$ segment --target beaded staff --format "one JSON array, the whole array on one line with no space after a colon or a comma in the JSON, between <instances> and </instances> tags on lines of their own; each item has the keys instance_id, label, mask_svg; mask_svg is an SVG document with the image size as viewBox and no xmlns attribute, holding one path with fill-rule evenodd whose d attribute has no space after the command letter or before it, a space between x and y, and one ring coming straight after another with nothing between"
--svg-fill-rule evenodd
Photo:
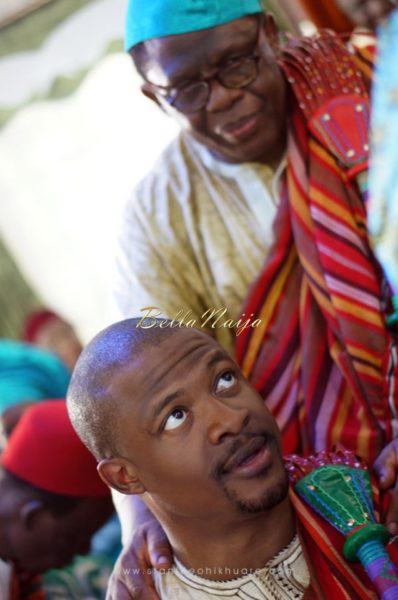
<instances>
[{"instance_id":1,"label":"beaded staff","mask_svg":"<svg viewBox=\"0 0 398 600\"><path fill-rule=\"evenodd\" d=\"M369 474L350 454L343 451L336 455L338 464L326 464L330 457L325 453L314 459L293 458L294 467L290 469L295 482L294 489L298 495L346 538L343 549L344 557L351 562L361 562L382 600L390 600L398 598L398 571L384 546L390 540L390 534L384 526L377 522L372 495L371 483Z\"/></svg>"}]
</instances>

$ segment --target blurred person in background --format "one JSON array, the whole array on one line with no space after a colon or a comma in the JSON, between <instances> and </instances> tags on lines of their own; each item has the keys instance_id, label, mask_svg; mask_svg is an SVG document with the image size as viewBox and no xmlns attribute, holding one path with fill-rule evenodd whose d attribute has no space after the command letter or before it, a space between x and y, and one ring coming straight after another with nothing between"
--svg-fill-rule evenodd
<instances>
[{"instance_id":1,"label":"blurred person in background","mask_svg":"<svg viewBox=\"0 0 398 600\"><path fill-rule=\"evenodd\" d=\"M0 344L0 420L6 435L9 435L25 409L34 403L51 398L56 399L65 397L70 378L70 371L65 365L55 354L26 343L12 340L1 339Z\"/></svg>"},{"instance_id":2,"label":"blurred person in background","mask_svg":"<svg viewBox=\"0 0 398 600\"><path fill-rule=\"evenodd\" d=\"M36 577L51 569L65 567L71 563L75 555L88 553L93 535L112 514L113 508L109 491L98 476L95 461L75 433L69 419L64 401L44 401L26 410L13 431L1 459L0 478L0 596L2 600L38 599L51 598L52 589L56 598L103 598L106 581L102 571L108 576L111 565L102 559L98 563L93 556L81 569L71 570L61 586L62 578L54 579L51 575L48 581ZM93 594L95 579L102 582L102 589ZM90 576L94 580L90 586Z\"/></svg>"},{"instance_id":3,"label":"blurred person in background","mask_svg":"<svg viewBox=\"0 0 398 600\"><path fill-rule=\"evenodd\" d=\"M54 354L30 344L11 340L0 340L0 418L1 430L0 449L5 448L7 444L7 440L26 410L36 404L52 398L62 402L65 397L71 374L62 361ZM95 554L105 557L106 573L109 573L109 564L113 564L120 550L120 523L115 513L96 534L93 540L92 549ZM62 583L61 588L65 586L64 581L74 580L77 570L85 570L88 564L84 563L80 566L73 564L72 573L64 570L53 574L52 579Z\"/></svg>"},{"instance_id":4,"label":"blurred person in background","mask_svg":"<svg viewBox=\"0 0 398 600\"><path fill-rule=\"evenodd\" d=\"M336 3L344 13L355 25L373 28L385 17L392 11L397 4L395 0L336 0Z\"/></svg>"},{"instance_id":5,"label":"blurred person in background","mask_svg":"<svg viewBox=\"0 0 398 600\"><path fill-rule=\"evenodd\" d=\"M26 317L23 332L23 340L44 349L55 353L64 363L71 372L82 350L82 345L72 325L55 312L47 309L43 309L31 313Z\"/></svg>"}]
</instances>

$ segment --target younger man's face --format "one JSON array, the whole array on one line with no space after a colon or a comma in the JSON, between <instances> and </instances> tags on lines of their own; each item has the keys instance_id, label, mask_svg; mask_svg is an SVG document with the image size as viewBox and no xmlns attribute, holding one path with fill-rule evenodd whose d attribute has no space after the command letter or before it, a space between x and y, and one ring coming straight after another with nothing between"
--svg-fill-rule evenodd
<instances>
[{"instance_id":1,"label":"younger man's face","mask_svg":"<svg viewBox=\"0 0 398 600\"><path fill-rule=\"evenodd\" d=\"M144 349L139 359L133 361L114 377L111 388L112 395L120 399L120 428L119 445L120 455L130 460L136 467L141 481L149 495L160 509L177 517L202 518L207 517L226 518L237 513L259 512L278 504L287 495L287 481L282 461L277 427L263 401L244 378L236 364L217 342L203 333L193 329L180 329L157 346Z\"/></svg>"}]
</instances>

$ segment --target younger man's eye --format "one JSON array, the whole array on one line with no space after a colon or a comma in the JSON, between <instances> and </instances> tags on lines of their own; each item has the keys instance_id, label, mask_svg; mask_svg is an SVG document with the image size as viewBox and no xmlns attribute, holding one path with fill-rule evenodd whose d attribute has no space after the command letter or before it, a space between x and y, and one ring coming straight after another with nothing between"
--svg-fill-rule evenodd
<instances>
[{"instance_id":1,"label":"younger man's eye","mask_svg":"<svg viewBox=\"0 0 398 600\"><path fill-rule=\"evenodd\" d=\"M237 380L237 378L234 373L233 371L227 371L221 375L218 379L216 385L216 392L221 392L228 389L232 387L236 384Z\"/></svg>"},{"instance_id":2,"label":"younger man's eye","mask_svg":"<svg viewBox=\"0 0 398 600\"><path fill-rule=\"evenodd\" d=\"M183 424L188 416L186 411L183 409L177 408L169 415L165 422L164 430L172 430L177 428Z\"/></svg>"}]
</instances>

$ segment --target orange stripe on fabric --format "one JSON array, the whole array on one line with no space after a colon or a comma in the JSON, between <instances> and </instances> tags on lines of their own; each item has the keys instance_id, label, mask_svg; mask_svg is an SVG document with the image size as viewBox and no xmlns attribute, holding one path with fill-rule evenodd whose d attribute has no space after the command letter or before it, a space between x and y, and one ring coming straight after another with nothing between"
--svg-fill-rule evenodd
<instances>
[{"instance_id":1,"label":"orange stripe on fabric","mask_svg":"<svg viewBox=\"0 0 398 600\"><path fill-rule=\"evenodd\" d=\"M380 381L383 379L381 374L375 367L367 366L360 362L356 361L354 357L353 356L353 361L355 365L355 370L363 374L365 374L372 378L377 380Z\"/></svg>"},{"instance_id":2,"label":"orange stripe on fabric","mask_svg":"<svg viewBox=\"0 0 398 600\"><path fill-rule=\"evenodd\" d=\"M360 456L366 457L369 456L369 445L372 437L371 433L374 429L371 422L367 416L364 407L360 407L360 408L357 414L358 421L360 422L360 426L357 438L358 440L357 445L359 457Z\"/></svg>"},{"instance_id":3,"label":"orange stripe on fabric","mask_svg":"<svg viewBox=\"0 0 398 600\"><path fill-rule=\"evenodd\" d=\"M336 319L336 313L334 309L333 305L330 301L328 292L326 284L319 272L315 270L305 257L304 255L301 255L300 258L303 267L310 277L318 286L324 290L325 294L320 291L316 286L309 284L311 291L319 306L329 315L331 319Z\"/></svg>"},{"instance_id":4,"label":"orange stripe on fabric","mask_svg":"<svg viewBox=\"0 0 398 600\"><path fill-rule=\"evenodd\" d=\"M356 55L353 55L353 60L355 64L368 79L371 80L373 75L373 70L371 66L360 57Z\"/></svg>"},{"instance_id":5,"label":"orange stripe on fabric","mask_svg":"<svg viewBox=\"0 0 398 600\"><path fill-rule=\"evenodd\" d=\"M332 295L333 303L336 307L340 311L353 316L364 321L365 325L367 323L377 326L382 330L384 329L383 322L379 313L375 311L365 308L357 303L354 303L344 299L334 294Z\"/></svg>"},{"instance_id":6,"label":"orange stripe on fabric","mask_svg":"<svg viewBox=\"0 0 398 600\"><path fill-rule=\"evenodd\" d=\"M242 370L246 377L249 377L257 357L258 352L264 337L264 333L268 327L271 320L274 314L275 308L279 300L287 278L297 257L296 249L292 245L288 257L273 284L267 297L266 301L261 309L259 316L255 317L261 320L261 325L253 331L242 365Z\"/></svg>"},{"instance_id":7,"label":"orange stripe on fabric","mask_svg":"<svg viewBox=\"0 0 398 600\"><path fill-rule=\"evenodd\" d=\"M355 356L364 360L365 360L373 365L379 369L382 363L382 359L367 351L353 344L347 343L347 349L351 356Z\"/></svg>"},{"instance_id":8,"label":"orange stripe on fabric","mask_svg":"<svg viewBox=\"0 0 398 600\"><path fill-rule=\"evenodd\" d=\"M309 144L310 152L315 155L317 159L325 165L332 171L337 175L346 179L346 174L338 168L336 161L330 153L326 151L324 147L319 144L314 138L311 138Z\"/></svg>"},{"instance_id":9,"label":"orange stripe on fabric","mask_svg":"<svg viewBox=\"0 0 398 600\"><path fill-rule=\"evenodd\" d=\"M302 194L301 190L297 184L295 180L295 176L293 174L289 179L289 184L290 204L291 206L304 224L311 233L314 231L314 227L308 206L307 198Z\"/></svg>"},{"instance_id":10,"label":"orange stripe on fabric","mask_svg":"<svg viewBox=\"0 0 398 600\"><path fill-rule=\"evenodd\" d=\"M321 273L314 268L304 255L300 255L300 259L305 271L306 271L314 282L326 293L328 292L327 286L325 281Z\"/></svg>"},{"instance_id":11,"label":"orange stripe on fabric","mask_svg":"<svg viewBox=\"0 0 398 600\"><path fill-rule=\"evenodd\" d=\"M329 422L328 440L329 438L331 444L338 443L341 439L342 432L347 421L347 415L352 404L351 400L352 396L351 391L346 383L344 383L342 392L340 389L338 400L335 406L335 410ZM337 355L336 353L338 344L335 342L331 348L331 354L337 364ZM340 346L338 351L340 354ZM352 447L351 450L355 451Z\"/></svg>"},{"instance_id":12,"label":"orange stripe on fabric","mask_svg":"<svg viewBox=\"0 0 398 600\"><path fill-rule=\"evenodd\" d=\"M332 218L337 217L341 221L346 223L352 230L356 225L352 212L344 208L332 198L328 195L313 186L312 185L311 192L311 198L317 202Z\"/></svg>"}]
</instances>

